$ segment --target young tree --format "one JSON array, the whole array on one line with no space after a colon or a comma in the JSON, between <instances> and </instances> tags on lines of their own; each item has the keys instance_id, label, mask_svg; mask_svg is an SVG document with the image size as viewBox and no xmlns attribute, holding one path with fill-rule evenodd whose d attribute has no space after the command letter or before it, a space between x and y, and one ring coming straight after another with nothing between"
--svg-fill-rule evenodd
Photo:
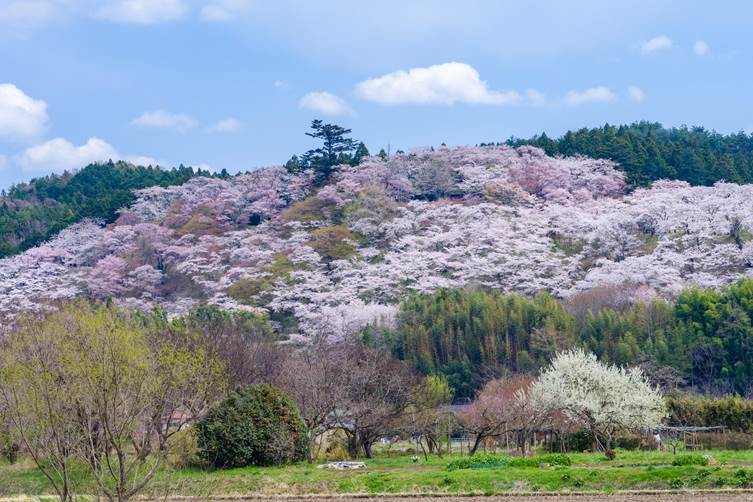
<instances>
[{"instance_id":1,"label":"young tree","mask_svg":"<svg viewBox=\"0 0 753 502\"><path fill-rule=\"evenodd\" d=\"M404 420L406 428L415 439L422 450L426 459L428 459L428 453L436 452L441 457L442 453L440 444L441 426L446 424L449 413L442 410L443 406L452 402L453 392L446 378L440 375L431 375L424 378L413 390L412 404L407 408Z\"/></svg>"},{"instance_id":2,"label":"young tree","mask_svg":"<svg viewBox=\"0 0 753 502\"><path fill-rule=\"evenodd\" d=\"M320 120L316 119L311 122L311 131L304 134L322 142L320 147L308 151L302 156L301 161L304 166L313 168L317 176L316 180L318 184L324 184L333 172L335 164L350 163L353 157L353 153L359 146L359 142L346 136L353 131L334 124L325 124Z\"/></svg>"},{"instance_id":3,"label":"young tree","mask_svg":"<svg viewBox=\"0 0 753 502\"><path fill-rule=\"evenodd\" d=\"M519 444L525 454L525 439L527 430L534 422L536 415L530 403L530 391L531 381L529 377L521 376L508 379L496 379L487 383L473 402L459 414L460 422L468 432L474 435L474 441L470 448L469 454L474 455L484 439L513 431L518 432Z\"/></svg>"},{"instance_id":4,"label":"young tree","mask_svg":"<svg viewBox=\"0 0 753 502\"><path fill-rule=\"evenodd\" d=\"M666 415L666 407L659 390L651 386L639 368L627 369L600 363L595 356L580 349L575 349L560 353L534 383L531 392L531 399L540 413L562 412L573 423L590 431L599 447L611 453L612 440L617 432L628 430L637 430L656 427Z\"/></svg>"},{"instance_id":5,"label":"young tree","mask_svg":"<svg viewBox=\"0 0 753 502\"><path fill-rule=\"evenodd\" d=\"M61 502L72 501L74 496L71 475L71 466L75 463L74 456L82 441L82 436L77 421L77 409L75 401L71 399L71 380L69 372L62 358L70 353L71 339L61 318L42 323L28 317L21 320L18 329L6 336L0 355L0 406L7 418L11 440L18 440L29 454L39 470L49 482Z\"/></svg>"},{"instance_id":6,"label":"young tree","mask_svg":"<svg viewBox=\"0 0 753 502\"><path fill-rule=\"evenodd\" d=\"M220 362L195 344L186 344L184 337L173 337L162 319L129 313L110 306L78 302L60 306L57 312L44 318L33 319L11 334L3 352L2 397L12 414L14 428L63 501L71 499L69 471L72 457L87 465L102 495L111 501L128 501L149 483L166 459L169 452L169 438L204 411L224 381Z\"/></svg>"},{"instance_id":7,"label":"young tree","mask_svg":"<svg viewBox=\"0 0 753 502\"><path fill-rule=\"evenodd\" d=\"M69 328L73 334L72 373L76 385L73 393L82 417L82 431L86 441L82 453L102 493L111 501L126 502L145 487L166 460L171 436L199 417L221 390L223 380L222 365L218 358L208 355L207 351L175 336L160 318L139 318L107 306L82 306L74 311Z\"/></svg>"}]
</instances>

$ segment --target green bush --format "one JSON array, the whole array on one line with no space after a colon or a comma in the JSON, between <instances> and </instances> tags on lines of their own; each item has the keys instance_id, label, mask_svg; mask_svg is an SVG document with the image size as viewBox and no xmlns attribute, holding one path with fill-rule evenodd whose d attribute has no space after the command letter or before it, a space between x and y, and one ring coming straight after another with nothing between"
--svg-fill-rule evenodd
<instances>
[{"instance_id":1,"label":"green bush","mask_svg":"<svg viewBox=\"0 0 753 502\"><path fill-rule=\"evenodd\" d=\"M682 455L678 455L673 459L672 464L674 466L688 466L693 465L704 466L708 465L709 461L707 457L699 454L686 454Z\"/></svg>"},{"instance_id":2,"label":"green bush","mask_svg":"<svg viewBox=\"0 0 753 502\"><path fill-rule=\"evenodd\" d=\"M171 436L168 441L169 445L170 456L169 460L171 465L176 468L183 468L187 467L200 466L202 463L198 455L196 427L189 427L178 432Z\"/></svg>"},{"instance_id":3,"label":"green bush","mask_svg":"<svg viewBox=\"0 0 753 502\"><path fill-rule=\"evenodd\" d=\"M226 468L253 465L265 466L270 465L279 465L304 460L307 450L307 442L305 432L305 426L297 407L285 394L272 386L263 384L242 387L231 393L218 405L211 410L197 425L197 442L199 450L199 457L215 467Z\"/></svg>"}]
</instances>

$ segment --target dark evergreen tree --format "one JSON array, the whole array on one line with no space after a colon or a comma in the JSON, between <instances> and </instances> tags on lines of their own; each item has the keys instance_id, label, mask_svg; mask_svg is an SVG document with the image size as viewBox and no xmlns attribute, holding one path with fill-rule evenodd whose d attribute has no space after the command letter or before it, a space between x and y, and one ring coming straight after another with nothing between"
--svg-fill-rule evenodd
<instances>
[{"instance_id":1,"label":"dark evergreen tree","mask_svg":"<svg viewBox=\"0 0 753 502\"><path fill-rule=\"evenodd\" d=\"M304 167L311 168L315 171L317 184L324 184L334 171L337 164L350 163L359 144L356 140L346 137L353 131L334 124L325 124L319 119L311 121L311 131L304 134L322 142L320 147L307 151L301 158L301 162Z\"/></svg>"}]
</instances>

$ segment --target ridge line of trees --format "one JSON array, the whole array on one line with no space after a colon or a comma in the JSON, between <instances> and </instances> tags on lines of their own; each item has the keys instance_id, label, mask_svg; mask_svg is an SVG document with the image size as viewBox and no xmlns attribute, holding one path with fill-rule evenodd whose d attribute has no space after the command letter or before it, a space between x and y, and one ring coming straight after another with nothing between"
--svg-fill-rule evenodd
<instances>
[{"instance_id":1,"label":"ridge line of trees","mask_svg":"<svg viewBox=\"0 0 753 502\"><path fill-rule=\"evenodd\" d=\"M118 210L131 204L135 199L133 190L157 186L180 185L197 176L214 176L209 171L181 165L168 170L153 166L137 166L122 162L109 161L105 163L91 164L77 171L50 175L34 179L27 183L20 183L0 192L0 258L22 252L47 240L69 225L87 218L95 219L110 223L116 219ZM223 177L230 176L224 171L217 176Z\"/></svg>"},{"instance_id":2,"label":"ridge line of trees","mask_svg":"<svg viewBox=\"0 0 753 502\"><path fill-rule=\"evenodd\" d=\"M659 179L678 179L694 185L711 185L720 180L742 184L753 183L753 136L742 132L724 135L698 126L690 127L686 126L666 128L657 122L640 121L627 125L616 126L607 124L601 127L589 128L568 131L558 138L552 138L544 133L528 138L511 138L504 143L510 146L532 145L542 148L547 154L568 156L581 155L596 158L605 158L617 162L625 173L628 183L634 186L646 186Z\"/></svg>"}]
</instances>

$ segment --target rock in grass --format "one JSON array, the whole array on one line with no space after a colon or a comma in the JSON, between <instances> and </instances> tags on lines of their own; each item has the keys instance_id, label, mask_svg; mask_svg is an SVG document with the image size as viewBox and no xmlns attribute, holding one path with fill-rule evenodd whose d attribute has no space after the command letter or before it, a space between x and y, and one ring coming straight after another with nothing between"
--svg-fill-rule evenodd
<instances>
[{"instance_id":1,"label":"rock in grass","mask_svg":"<svg viewBox=\"0 0 753 502\"><path fill-rule=\"evenodd\" d=\"M366 464L363 462L357 462L340 461L336 462L331 462L324 464L319 465L318 468L329 469L341 470L360 469L366 469Z\"/></svg>"}]
</instances>

